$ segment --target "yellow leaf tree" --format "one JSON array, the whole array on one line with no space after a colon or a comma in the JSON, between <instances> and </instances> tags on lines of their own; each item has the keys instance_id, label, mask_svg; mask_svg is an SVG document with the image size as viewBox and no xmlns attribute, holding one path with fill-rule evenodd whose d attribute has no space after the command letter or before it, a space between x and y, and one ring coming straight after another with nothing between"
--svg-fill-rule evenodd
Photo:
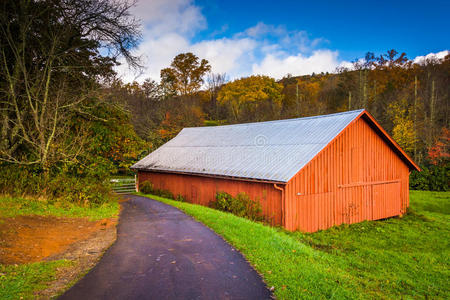
<instances>
[{"instance_id":1,"label":"yellow leaf tree","mask_svg":"<svg viewBox=\"0 0 450 300\"><path fill-rule=\"evenodd\" d=\"M411 154L412 154L414 150L414 146L416 142L416 132L414 131L413 114L411 110L408 106L407 100L405 98L401 98L399 101L391 103L389 106L389 113L391 116L393 124L392 135L394 139L402 148L402 149Z\"/></svg>"},{"instance_id":2,"label":"yellow leaf tree","mask_svg":"<svg viewBox=\"0 0 450 300\"><path fill-rule=\"evenodd\" d=\"M218 95L218 100L220 104L227 105L229 106L236 122L242 120L244 116L244 111L248 114L255 114L262 105L269 103L272 109L266 112L272 116L261 116L258 118L268 118L273 117L273 111L279 111L282 102L283 96L282 92L283 86L275 81L272 77L258 75L239 79L226 84L222 87Z\"/></svg>"},{"instance_id":3,"label":"yellow leaf tree","mask_svg":"<svg viewBox=\"0 0 450 300\"><path fill-rule=\"evenodd\" d=\"M161 70L161 83L165 89L172 91L182 96L190 95L199 89L203 83L203 78L208 71L210 71L211 67L206 59L200 59L192 53L188 52L177 55L173 60L170 67Z\"/></svg>"}]
</instances>

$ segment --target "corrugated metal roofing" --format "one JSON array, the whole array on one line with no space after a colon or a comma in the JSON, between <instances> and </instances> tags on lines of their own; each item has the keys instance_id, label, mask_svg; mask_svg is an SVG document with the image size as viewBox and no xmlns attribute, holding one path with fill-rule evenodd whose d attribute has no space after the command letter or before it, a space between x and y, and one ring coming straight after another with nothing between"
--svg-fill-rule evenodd
<instances>
[{"instance_id":1,"label":"corrugated metal roofing","mask_svg":"<svg viewBox=\"0 0 450 300\"><path fill-rule=\"evenodd\" d=\"M206 175L227 176L279 182L287 182L310 161L348 125L363 112L363 109L341 113L311 117L254 123L207 127L185 128L174 138L132 166L133 169L190 173Z\"/></svg>"}]
</instances>

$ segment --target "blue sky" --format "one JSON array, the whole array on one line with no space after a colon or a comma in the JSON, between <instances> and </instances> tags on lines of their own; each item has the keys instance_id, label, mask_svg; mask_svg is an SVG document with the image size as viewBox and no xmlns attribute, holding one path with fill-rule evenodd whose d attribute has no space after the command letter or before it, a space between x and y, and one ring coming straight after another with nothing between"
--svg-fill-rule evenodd
<instances>
[{"instance_id":1,"label":"blue sky","mask_svg":"<svg viewBox=\"0 0 450 300\"><path fill-rule=\"evenodd\" d=\"M136 78L139 82L146 78L159 79L159 70L169 65L173 57L178 53L190 51L201 57L209 60L215 72L227 74L230 79L253 74L263 74L279 78L289 73L295 75L309 74L313 72L331 72L339 66L348 66L354 59L363 57L367 50L379 54L393 48L397 50L406 52L410 59L435 53L442 57L450 47L447 15L450 8L450 1L300 1L261 1L153 0L140 0L132 12L143 21L143 41L135 53L142 56L146 68L140 76L128 73L124 65L118 70L122 74L127 82Z\"/></svg>"},{"instance_id":2,"label":"blue sky","mask_svg":"<svg viewBox=\"0 0 450 300\"><path fill-rule=\"evenodd\" d=\"M229 36L253 26L259 22L275 25L282 25L291 30L305 30L314 38L324 38L329 42L323 46L339 50L342 58L348 60L363 56L367 51L380 52L393 48L404 51L411 57L422 55L447 49L450 43L449 25L450 1L322 1L268 1L264 0L256 1L207 1L203 0L194 2L201 7L202 12L208 20L208 28L197 35L196 40L209 38L211 33L225 26L226 30L222 36Z\"/></svg>"}]
</instances>

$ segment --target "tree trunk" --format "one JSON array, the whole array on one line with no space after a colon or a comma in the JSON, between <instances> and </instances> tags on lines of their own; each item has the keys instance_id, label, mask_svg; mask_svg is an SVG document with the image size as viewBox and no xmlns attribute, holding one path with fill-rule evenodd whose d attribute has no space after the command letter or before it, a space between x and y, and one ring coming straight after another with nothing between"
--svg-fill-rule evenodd
<instances>
[{"instance_id":1,"label":"tree trunk","mask_svg":"<svg viewBox=\"0 0 450 300\"><path fill-rule=\"evenodd\" d=\"M367 109L367 69L364 70L363 83L363 108L366 109Z\"/></svg>"},{"instance_id":2,"label":"tree trunk","mask_svg":"<svg viewBox=\"0 0 450 300\"><path fill-rule=\"evenodd\" d=\"M351 100L352 96L351 91L349 91L348 98L348 110L351 110Z\"/></svg>"},{"instance_id":3,"label":"tree trunk","mask_svg":"<svg viewBox=\"0 0 450 300\"><path fill-rule=\"evenodd\" d=\"M359 95L358 99L359 101L358 106L361 106L362 102L363 104L362 95L362 71L360 68L359 73Z\"/></svg>"},{"instance_id":4,"label":"tree trunk","mask_svg":"<svg viewBox=\"0 0 450 300\"><path fill-rule=\"evenodd\" d=\"M414 76L414 160L417 160L417 76L418 75Z\"/></svg>"},{"instance_id":5,"label":"tree trunk","mask_svg":"<svg viewBox=\"0 0 450 300\"><path fill-rule=\"evenodd\" d=\"M430 112L430 124L432 128L434 127L435 115L435 104L436 100L435 91L435 81L433 78L432 82L431 91Z\"/></svg>"}]
</instances>

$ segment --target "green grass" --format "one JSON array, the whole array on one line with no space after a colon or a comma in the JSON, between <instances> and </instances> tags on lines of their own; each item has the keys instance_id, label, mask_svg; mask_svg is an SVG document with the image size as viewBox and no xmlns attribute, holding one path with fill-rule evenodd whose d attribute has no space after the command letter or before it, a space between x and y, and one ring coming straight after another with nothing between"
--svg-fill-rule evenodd
<instances>
[{"instance_id":1,"label":"green grass","mask_svg":"<svg viewBox=\"0 0 450 300\"><path fill-rule=\"evenodd\" d=\"M179 208L211 228L244 254L247 259L263 276L267 284L275 287L275 295L280 299L375 299L422 298L445 299L450 297L449 282L450 277L449 266L449 233L450 225L449 217L450 193L411 191L411 212L402 218L393 218L386 220L339 226L321 232L306 234L298 232L292 233L280 229L267 226L205 207L166 199L154 196L150 197Z\"/></svg>"},{"instance_id":2,"label":"green grass","mask_svg":"<svg viewBox=\"0 0 450 300\"><path fill-rule=\"evenodd\" d=\"M87 206L81 206L73 203L61 201L52 202L44 200L28 199L18 197L0 196L0 218L14 217L21 215L38 215L47 216L70 217L87 217L91 220L98 220L115 216L119 213L119 204L115 201L108 202L98 206L93 207Z\"/></svg>"},{"instance_id":3,"label":"green grass","mask_svg":"<svg viewBox=\"0 0 450 300\"><path fill-rule=\"evenodd\" d=\"M0 265L0 299L35 299L34 292L47 288L47 283L56 279L57 269L72 264L72 262L65 260L57 260L59 261L33 263L20 265Z\"/></svg>"}]
</instances>

